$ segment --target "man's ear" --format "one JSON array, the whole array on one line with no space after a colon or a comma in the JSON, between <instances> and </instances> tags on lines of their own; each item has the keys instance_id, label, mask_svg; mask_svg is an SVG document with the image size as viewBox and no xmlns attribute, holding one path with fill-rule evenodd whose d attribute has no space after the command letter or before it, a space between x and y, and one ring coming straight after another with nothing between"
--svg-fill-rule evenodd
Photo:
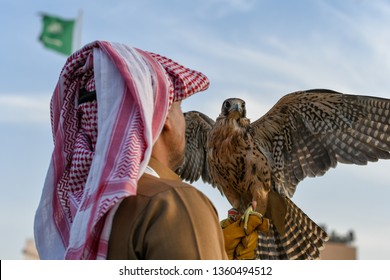
<instances>
[{"instance_id":1,"label":"man's ear","mask_svg":"<svg viewBox=\"0 0 390 280\"><path fill-rule=\"evenodd\" d=\"M173 125L172 118L170 115L170 114L169 112L164 123L163 130L169 131L169 130L173 129Z\"/></svg>"}]
</instances>

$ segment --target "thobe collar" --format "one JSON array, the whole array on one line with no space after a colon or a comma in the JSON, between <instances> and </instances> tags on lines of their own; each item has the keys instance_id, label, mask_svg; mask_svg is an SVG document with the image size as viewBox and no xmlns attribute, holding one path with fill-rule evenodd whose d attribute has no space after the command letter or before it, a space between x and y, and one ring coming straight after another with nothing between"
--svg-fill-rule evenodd
<instances>
[{"instance_id":1,"label":"thobe collar","mask_svg":"<svg viewBox=\"0 0 390 280\"><path fill-rule=\"evenodd\" d=\"M144 172L150 175L162 178L163 179L168 179L178 181L182 181L182 179L174 172L156 159L152 157L151 158L148 165L147 171ZM158 176L155 175L157 174Z\"/></svg>"}]
</instances>

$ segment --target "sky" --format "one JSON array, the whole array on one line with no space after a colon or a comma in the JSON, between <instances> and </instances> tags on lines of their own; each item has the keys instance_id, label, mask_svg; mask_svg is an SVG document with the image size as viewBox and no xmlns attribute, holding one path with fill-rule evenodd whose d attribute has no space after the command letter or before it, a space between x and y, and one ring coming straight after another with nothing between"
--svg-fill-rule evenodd
<instances>
[{"instance_id":1,"label":"sky","mask_svg":"<svg viewBox=\"0 0 390 280\"><path fill-rule=\"evenodd\" d=\"M0 259L20 259L26 239L33 237L33 219L39 201L53 146L49 113L49 102L66 57L43 47L38 40L42 26L39 13L44 12L70 19L82 12L81 45L97 40L119 42L164 55L188 67L201 71L209 77L211 84L209 89L186 100L182 105L183 111L198 110L216 119L223 101L232 96L246 100L248 117L253 121L265 114L283 95L296 91L317 88L325 88L351 94L376 96L390 98L390 1L352 0L297 0L293 1L249 0L145 0L141 1L127 0L93 1L73 0L61 1L39 0L34 1L0 0L0 34L1 40L0 63L0 195ZM358 258L368 260L390 259L390 205L389 201L390 191L390 161L380 161L366 166L339 165L321 177L306 179L298 186L293 201L316 222L325 226L329 231L344 235L353 230L356 238L352 245L357 247ZM210 198L216 207L221 219L225 218L229 205L219 192L200 181L194 184Z\"/></svg>"}]
</instances>

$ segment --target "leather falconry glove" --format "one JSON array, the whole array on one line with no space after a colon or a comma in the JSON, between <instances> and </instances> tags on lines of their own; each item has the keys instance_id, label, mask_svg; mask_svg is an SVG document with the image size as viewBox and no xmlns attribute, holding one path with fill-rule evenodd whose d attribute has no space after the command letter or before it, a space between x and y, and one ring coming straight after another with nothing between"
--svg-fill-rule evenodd
<instances>
[{"instance_id":1,"label":"leather falconry glove","mask_svg":"<svg viewBox=\"0 0 390 280\"><path fill-rule=\"evenodd\" d=\"M229 259L232 260L245 260L254 259L255 255L255 250L258 244L258 231L268 232L269 228L269 219L255 215L249 215L249 217L246 232L244 229L244 222L241 218L236 215L231 215L231 211L229 211L229 217L226 219L221 221L220 223L223 231L225 244L225 249Z\"/></svg>"}]
</instances>

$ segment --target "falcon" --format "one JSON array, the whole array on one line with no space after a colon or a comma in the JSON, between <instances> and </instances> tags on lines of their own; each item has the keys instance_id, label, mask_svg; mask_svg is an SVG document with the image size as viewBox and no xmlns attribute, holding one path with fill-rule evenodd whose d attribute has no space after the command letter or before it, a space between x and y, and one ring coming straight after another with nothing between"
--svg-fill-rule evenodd
<instances>
[{"instance_id":1,"label":"falcon","mask_svg":"<svg viewBox=\"0 0 390 280\"><path fill-rule=\"evenodd\" d=\"M328 238L326 232L313 221L291 200L298 184L307 177L321 176L339 163L363 165L367 163L390 158L390 100L376 97L345 94L325 89L313 89L290 93L281 98L265 115L253 122L246 117L245 101L238 98L230 98L224 101L219 115L215 121L201 112L193 111L185 112L186 128L186 147L184 163L176 172L184 179L192 183L200 178L218 189L241 215L251 206L255 211L271 220L269 233L260 232L255 257L259 259L318 259L325 242Z\"/></svg>"}]
</instances>

